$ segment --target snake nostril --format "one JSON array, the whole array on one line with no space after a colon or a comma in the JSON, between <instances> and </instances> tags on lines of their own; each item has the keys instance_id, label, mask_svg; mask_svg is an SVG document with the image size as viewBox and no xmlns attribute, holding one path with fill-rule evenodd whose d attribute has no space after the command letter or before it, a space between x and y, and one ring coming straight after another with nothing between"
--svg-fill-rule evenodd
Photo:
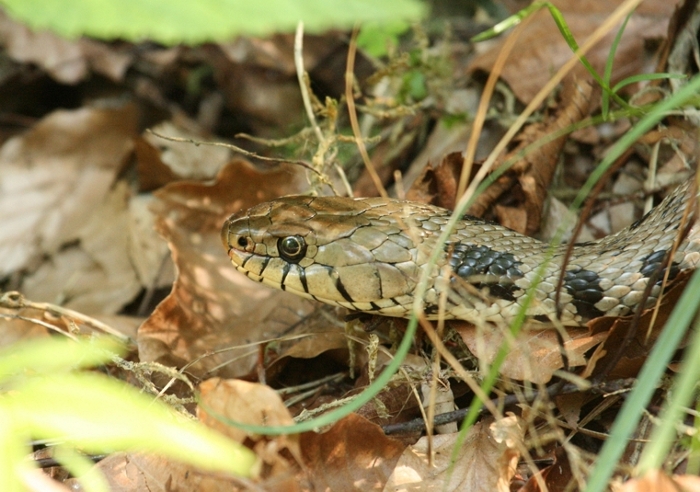
<instances>
[{"instance_id":1,"label":"snake nostril","mask_svg":"<svg viewBox=\"0 0 700 492\"><path fill-rule=\"evenodd\" d=\"M237 242L238 247L244 251L249 252L253 251L253 244L251 238L247 236L239 236L236 242Z\"/></svg>"}]
</instances>

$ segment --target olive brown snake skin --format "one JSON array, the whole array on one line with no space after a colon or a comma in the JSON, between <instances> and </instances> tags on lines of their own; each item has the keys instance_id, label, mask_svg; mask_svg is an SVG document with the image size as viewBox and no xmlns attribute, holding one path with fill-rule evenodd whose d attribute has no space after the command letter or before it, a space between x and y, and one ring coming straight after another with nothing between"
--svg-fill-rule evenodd
<instances>
[{"instance_id":1,"label":"olive brown snake skin","mask_svg":"<svg viewBox=\"0 0 700 492\"><path fill-rule=\"evenodd\" d=\"M424 301L424 310L428 318L462 319L476 323L510 323L525 303L527 289L535 283L534 295L527 307L527 317L536 322L545 322L556 317L555 293L566 245L556 248L550 262L545 261L548 245L500 226L469 217L460 220L446 245L438 246L437 240L452 212L425 204L379 198L359 199L335 197L288 196L231 215L222 228L222 240L234 265L251 279L309 298L355 311L406 318L411 314L416 286L433 250L439 247L441 251L437 264L429 274L429 282ZM679 187L646 216L624 230L595 242L575 246L567 266L559 298L561 323L570 326L581 325L598 316L623 316L634 312L639 306L651 274L660 269L678 234L689 197L689 183ZM668 275L671 280L681 271L694 269L700 262L700 233L694 225L676 251ZM661 280L657 280L644 307L651 306L661 292ZM446 310L439 314L439 296L446 291ZM694 222L694 214L689 213L685 223Z\"/></svg>"}]
</instances>

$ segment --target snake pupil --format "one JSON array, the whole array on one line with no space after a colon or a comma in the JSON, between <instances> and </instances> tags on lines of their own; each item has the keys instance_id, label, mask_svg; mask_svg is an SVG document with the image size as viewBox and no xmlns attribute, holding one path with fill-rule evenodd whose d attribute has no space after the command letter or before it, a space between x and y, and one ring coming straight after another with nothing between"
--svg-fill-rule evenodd
<instances>
[{"instance_id":1,"label":"snake pupil","mask_svg":"<svg viewBox=\"0 0 700 492\"><path fill-rule=\"evenodd\" d=\"M298 235L293 236L289 236L278 239L278 250L281 258L290 263L298 263L305 255L307 246L303 237Z\"/></svg>"}]
</instances>

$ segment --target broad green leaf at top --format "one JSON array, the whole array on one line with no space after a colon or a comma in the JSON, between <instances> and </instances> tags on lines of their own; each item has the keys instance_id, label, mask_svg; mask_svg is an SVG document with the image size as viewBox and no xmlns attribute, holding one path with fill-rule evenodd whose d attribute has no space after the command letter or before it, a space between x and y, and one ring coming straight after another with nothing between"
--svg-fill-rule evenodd
<instances>
[{"instance_id":1,"label":"broad green leaf at top","mask_svg":"<svg viewBox=\"0 0 700 492\"><path fill-rule=\"evenodd\" d=\"M130 41L150 40L165 44L195 44L228 40L239 35L263 36L279 32L292 32L299 21L303 21L306 32L319 32L335 28L352 28L355 24L370 21L378 22L418 20L424 12L424 5L418 0L191 0L0 0L0 4L12 17L33 29L46 29L68 38L87 36L103 39L122 39Z\"/></svg>"}]
</instances>

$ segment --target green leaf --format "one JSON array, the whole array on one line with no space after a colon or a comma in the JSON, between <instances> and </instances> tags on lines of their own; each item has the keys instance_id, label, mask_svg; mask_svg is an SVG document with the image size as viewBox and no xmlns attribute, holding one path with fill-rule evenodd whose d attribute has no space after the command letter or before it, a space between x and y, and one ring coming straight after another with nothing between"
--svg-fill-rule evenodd
<instances>
[{"instance_id":1,"label":"green leaf","mask_svg":"<svg viewBox=\"0 0 700 492\"><path fill-rule=\"evenodd\" d=\"M53 376L32 378L0 398L0 415L4 414L3 426L23 429L22 434L41 439L58 439L92 453L108 453L117 450L129 450L151 452L172 458L204 469L223 471L245 476L251 475L256 461L255 455L245 447L178 413L163 403L141 393L131 386L94 373L66 373Z\"/></svg>"},{"instance_id":2,"label":"green leaf","mask_svg":"<svg viewBox=\"0 0 700 492\"><path fill-rule=\"evenodd\" d=\"M359 47L372 56L377 57L381 57L387 55L390 47L398 45L398 41L400 36L409 29L410 25L406 22L400 20L384 23L380 23L372 22L362 26L357 38L357 43Z\"/></svg>"},{"instance_id":3,"label":"green leaf","mask_svg":"<svg viewBox=\"0 0 700 492\"><path fill-rule=\"evenodd\" d=\"M4 423L0 427L0 477L2 477L2 482L3 490L14 492L16 491L21 492L26 490L21 481L20 477L31 470L31 465L25 458L31 450L28 445L29 441L29 436L24 434L24 430L21 425L17 425L11 417L11 412L2 406L0 406L0 421Z\"/></svg>"},{"instance_id":4,"label":"green leaf","mask_svg":"<svg viewBox=\"0 0 700 492\"><path fill-rule=\"evenodd\" d=\"M89 342L76 342L67 338L58 338L51 337L38 340L36 339L14 344L0 352L0 384L10 377L21 375L28 376L39 374L53 374L70 370L95 366L111 361L112 357L123 353L125 349L117 340L106 337L96 338Z\"/></svg>"},{"instance_id":5,"label":"green leaf","mask_svg":"<svg viewBox=\"0 0 700 492\"><path fill-rule=\"evenodd\" d=\"M417 0L200 0L50 0L0 0L10 15L34 29L47 29L69 38L85 35L105 39L122 39L133 41L148 39L165 44L194 44L227 40L239 35L265 36L277 32L293 31L299 21L303 21L308 32L319 32L335 28L351 28L357 23L369 21L384 22L400 20L417 21L424 13L424 5Z\"/></svg>"}]
</instances>

